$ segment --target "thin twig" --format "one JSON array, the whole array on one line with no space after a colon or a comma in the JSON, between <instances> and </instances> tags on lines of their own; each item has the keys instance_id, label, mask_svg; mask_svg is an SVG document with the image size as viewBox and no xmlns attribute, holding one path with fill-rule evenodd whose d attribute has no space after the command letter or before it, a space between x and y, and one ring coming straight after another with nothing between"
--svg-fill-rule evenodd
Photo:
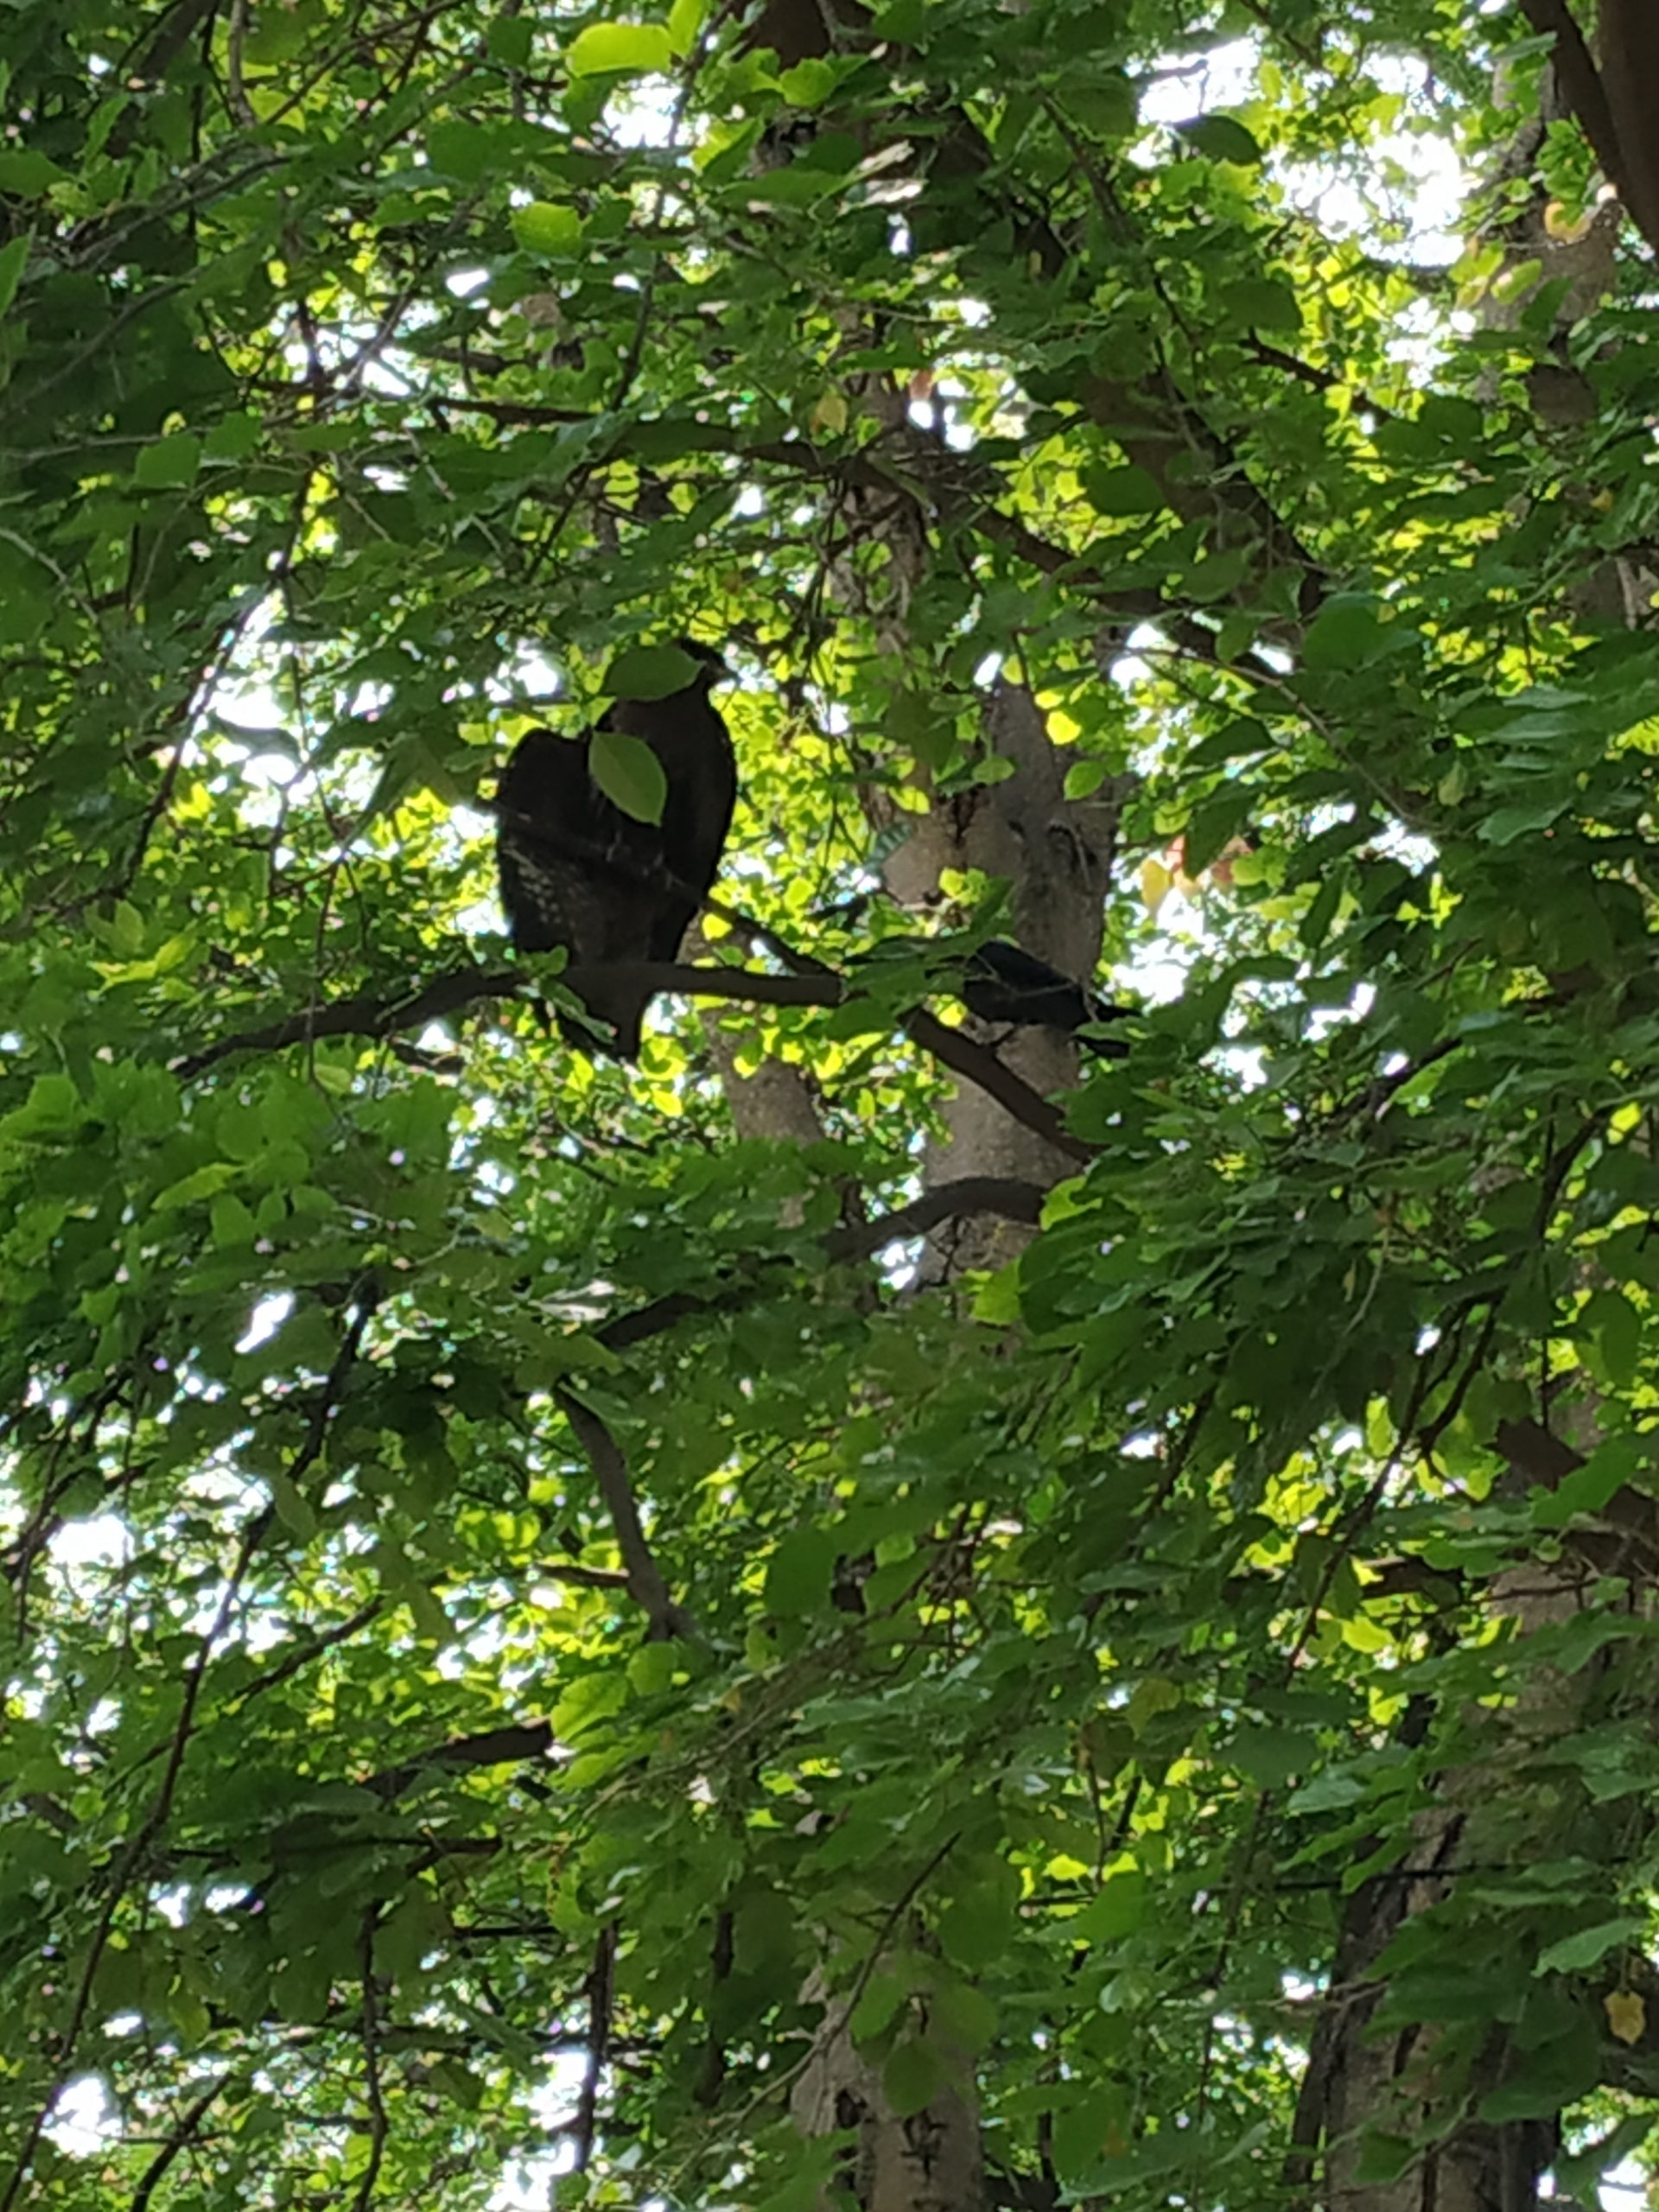
<instances>
[{"instance_id":1,"label":"thin twig","mask_svg":"<svg viewBox=\"0 0 1659 2212\"><path fill-rule=\"evenodd\" d=\"M226 51L227 96L233 119L243 128L253 129L258 119L247 94L244 76L243 56L248 23L248 0L231 0Z\"/></svg>"},{"instance_id":2,"label":"thin twig","mask_svg":"<svg viewBox=\"0 0 1659 2212\"><path fill-rule=\"evenodd\" d=\"M588 2057L574 2123L575 2172L585 2173L592 2158L596 2138L598 2101L602 2073L610 2046L613 2006L616 1935L614 1923L608 1923L601 1929L588 1984L588 2015L587 2040Z\"/></svg>"},{"instance_id":3,"label":"thin twig","mask_svg":"<svg viewBox=\"0 0 1659 2212\"><path fill-rule=\"evenodd\" d=\"M363 2001L361 2031L365 2064L365 2094L369 2113L369 2145L367 2159L353 2200L353 2212L367 2212L375 2193L391 2128L381 2078L378 2012L374 1984L373 1952L378 1908L372 1905L365 1910L360 1951Z\"/></svg>"},{"instance_id":4,"label":"thin twig","mask_svg":"<svg viewBox=\"0 0 1659 2212\"><path fill-rule=\"evenodd\" d=\"M923 1236L946 1220L987 1215L1033 1224L1039 1221L1046 1192L1037 1185L1007 1178L970 1176L938 1185L907 1205L872 1220L837 1227L818 1240L831 1263L847 1263L873 1255L888 1244ZM727 1289L710 1294L677 1291L599 1325L593 1334L607 1350L620 1351L656 1337L691 1315L728 1311L746 1302L764 1287L751 1274L734 1281Z\"/></svg>"},{"instance_id":5,"label":"thin twig","mask_svg":"<svg viewBox=\"0 0 1659 2212\"><path fill-rule=\"evenodd\" d=\"M89 1942L49 2085L27 2126L0 2204L0 2212L11 2212L29 2177L33 2158L63 2083L68 2078L91 2006L96 1980L128 1887L163 1829L170 1815L210 1664L240 1605L243 1584L276 1516L268 1503L246 1523L219 1603L184 1672L179 1711L167 1748L164 1768L150 1806L118 1854L109 1876L105 1899ZM328 1427L377 1301L371 1279L365 1276L356 1287L357 1308L308 1421L305 1436L287 1473L296 1484L321 1454Z\"/></svg>"},{"instance_id":6,"label":"thin twig","mask_svg":"<svg viewBox=\"0 0 1659 2212\"><path fill-rule=\"evenodd\" d=\"M143 2174L131 2200L130 2212L147 2212L154 2194L173 2164L194 2137L208 2111L234 2078L233 2071L226 2071L212 2082L186 2109Z\"/></svg>"}]
</instances>

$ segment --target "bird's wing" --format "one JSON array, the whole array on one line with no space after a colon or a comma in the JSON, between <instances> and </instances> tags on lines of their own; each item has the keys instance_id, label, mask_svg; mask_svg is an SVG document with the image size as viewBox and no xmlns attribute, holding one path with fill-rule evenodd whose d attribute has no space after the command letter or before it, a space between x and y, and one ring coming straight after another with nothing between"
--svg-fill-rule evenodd
<instances>
[{"instance_id":1,"label":"bird's wing","mask_svg":"<svg viewBox=\"0 0 1659 2212\"><path fill-rule=\"evenodd\" d=\"M715 878L735 804L738 781L734 753L727 724L700 685L658 702L618 703L614 725L645 741L664 769L667 793L652 856L653 880L648 956L652 960L671 961L677 957L682 939Z\"/></svg>"},{"instance_id":2,"label":"bird's wing","mask_svg":"<svg viewBox=\"0 0 1659 2212\"><path fill-rule=\"evenodd\" d=\"M1130 1011L1103 1001L1094 992L1015 943L992 938L977 948L964 967L962 996L971 1012L988 1020L1048 1027L1075 1035L1087 1025L1112 1021ZM1128 1048L1119 1039L1078 1038L1082 1048L1101 1058L1125 1057Z\"/></svg>"},{"instance_id":3,"label":"bird's wing","mask_svg":"<svg viewBox=\"0 0 1659 2212\"><path fill-rule=\"evenodd\" d=\"M588 934L587 871L576 854L588 827L589 780L585 745L560 738L548 729L528 732L510 758L497 789L497 854L503 904L515 943L522 951L544 951L563 945L578 957Z\"/></svg>"}]
</instances>

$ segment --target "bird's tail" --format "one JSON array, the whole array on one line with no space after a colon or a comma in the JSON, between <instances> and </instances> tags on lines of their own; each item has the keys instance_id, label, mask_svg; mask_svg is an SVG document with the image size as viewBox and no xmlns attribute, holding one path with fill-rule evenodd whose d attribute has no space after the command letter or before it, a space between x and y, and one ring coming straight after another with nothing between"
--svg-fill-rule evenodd
<instances>
[{"instance_id":1,"label":"bird's tail","mask_svg":"<svg viewBox=\"0 0 1659 2212\"><path fill-rule=\"evenodd\" d=\"M590 1053L605 1052L629 1063L637 1060L641 1048L643 1021L650 995L621 985L609 988L598 982L587 988L582 998L591 1024L567 1013L558 1015L558 1027L564 1042Z\"/></svg>"}]
</instances>

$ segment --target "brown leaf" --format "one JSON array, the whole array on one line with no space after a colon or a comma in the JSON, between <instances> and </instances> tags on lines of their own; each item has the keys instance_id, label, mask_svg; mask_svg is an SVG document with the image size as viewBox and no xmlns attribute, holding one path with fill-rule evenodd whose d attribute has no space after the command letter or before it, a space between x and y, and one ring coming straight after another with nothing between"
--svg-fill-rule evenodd
<instances>
[{"instance_id":1,"label":"brown leaf","mask_svg":"<svg viewBox=\"0 0 1659 2212\"><path fill-rule=\"evenodd\" d=\"M1643 2037L1646 2024L1645 2005L1641 1996L1632 1992L1613 1992L1605 1997L1604 2006L1610 2031L1613 2037L1626 2045L1634 2045Z\"/></svg>"}]
</instances>

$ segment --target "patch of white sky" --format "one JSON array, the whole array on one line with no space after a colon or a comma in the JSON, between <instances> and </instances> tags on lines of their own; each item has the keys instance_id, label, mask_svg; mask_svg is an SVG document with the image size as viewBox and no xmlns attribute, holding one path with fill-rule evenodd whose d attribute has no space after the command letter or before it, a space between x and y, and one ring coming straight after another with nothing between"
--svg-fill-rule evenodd
<instances>
[{"instance_id":1,"label":"patch of white sky","mask_svg":"<svg viewBox=\"0 0 1659 2212\"><path fill-rule=\"evenodd\" d=\"M1312 163L1274 161L1267 170L1287 202L1332 237L1357 239L1374 255L1429 264L1455 260L1463 245L1459 225L1471 179L1441 133L1410 124L1431 122L1428 77L1422 65L1408 57L1381 55L1370 63L1379 86L1399 103L1396 127L1381 131L1366 149L1363 179ZM1143 123L1173 125L1213 110L1247 106L1258 92L1258 53L1253 41L1241 38L1154 78L1141 95L1140 111ZM1158 935L1124 968L1120 979L1153 1001L1177 997L1209 934L1204 893L1188 893L1178 883L1158 909ZM1395 352L1424 370L1431 365L1445 332L1440 310L1425 302L1400 319L1391 338ZM1113 671L1115 681L1131 690L1144 678L1147 666L1137 653L1158 641L1154 628L1134 632ZM1347 1007L1320 1010L1309 1026L1317 1033L1361 1017L1373 1001L1369 987L1360 986ZM1253 1083L1268 1079L1261 1055L1232 1053L1236 1071ZM1154 761L1160 741L1155 735L1143 766Z\"/></svg>"},{"instance_id":2,"label":"patch of white sky","mask_svg":"<svg viewBox=\"0 0 1659 2212\"><path fill-rule=\"evenodd\" d=\"M47 1548L51 1563L85 1600L94 1599L107 1572L130 1564L136 1550L130 1529L119 1515L106 1511L67 1521L53 1534ZM238 1469L232 1446L202 1465L187 1485L192 1497L222 1506L253 1508L261 1493ZM248 1354L271 1339L293 1312L296 1301L291 1293L277 1292L255 1300L235 1349L238 1354ZM245 1623L240 1633L247 1648L257 1650L281 1638L280 1624L257 1617ZM197 1615L181 1624L188 1634L206 1630L218 1605L217 1592L202 1598ZM218 1386L207 1387L185 1369L176 1378L185 1395L213 1397L222 1395Z\"/></svg>"},{"instance_id":3,"label":"patch of white sky","mask_svg":"<svg viewBox=\"0 0 1659 2212\"><path fill-rule=\"evenodd\" d=\"M1369 57L1368 67L1382 92L1400 102L1400 126L1380 133L1366 149L1367 172L1363 182L1316 163L1275 161L1271 171L1292 205L1333 236L1363 238L1370 250L1387 257L1397 253L1419 261L1452 260L1462 251L1461 213L1472 181L1453 149L1433 126L1427 67L1414 57L1382 54ZM1190 65L1158 76L1141 93L1138 110L1143 122L1173 125L1205 111L1247 105L1257 93L1259 58L1253 41L1239 39L1218 47ZM1393 245L1382 234L1389 225L1398 225L1405 235L1404 245Z\"/></svg>"},{"instance_id":4,"label":"patch of white sky","mask_svg":"<svg viewBox=\"0 0 1659 2212\"><path fill-rule=\"evenodd\" d=\"M104 2078L91 2072L67 2082L56 2099L44 2133L62 2155L80 2158L93 2158L123 2133L121 2119ZM490 2212L552 2212L557 2176L572 2169L575 2145L567 2139L554 2151L533 2152L510 2162L489 2201ZM586 2066L580 2054L558 2054L550 2061L545 2078L524 2100L525 2137L545 2139L566 2125L582 2086ZM176 1926L185 1912L184 1900L159 1900L158 1905ZM106 2032L136 2032L140 2024L135 2015L130 2030L117 2021L106 2024Z\"/></svg>"}]
</instances>

